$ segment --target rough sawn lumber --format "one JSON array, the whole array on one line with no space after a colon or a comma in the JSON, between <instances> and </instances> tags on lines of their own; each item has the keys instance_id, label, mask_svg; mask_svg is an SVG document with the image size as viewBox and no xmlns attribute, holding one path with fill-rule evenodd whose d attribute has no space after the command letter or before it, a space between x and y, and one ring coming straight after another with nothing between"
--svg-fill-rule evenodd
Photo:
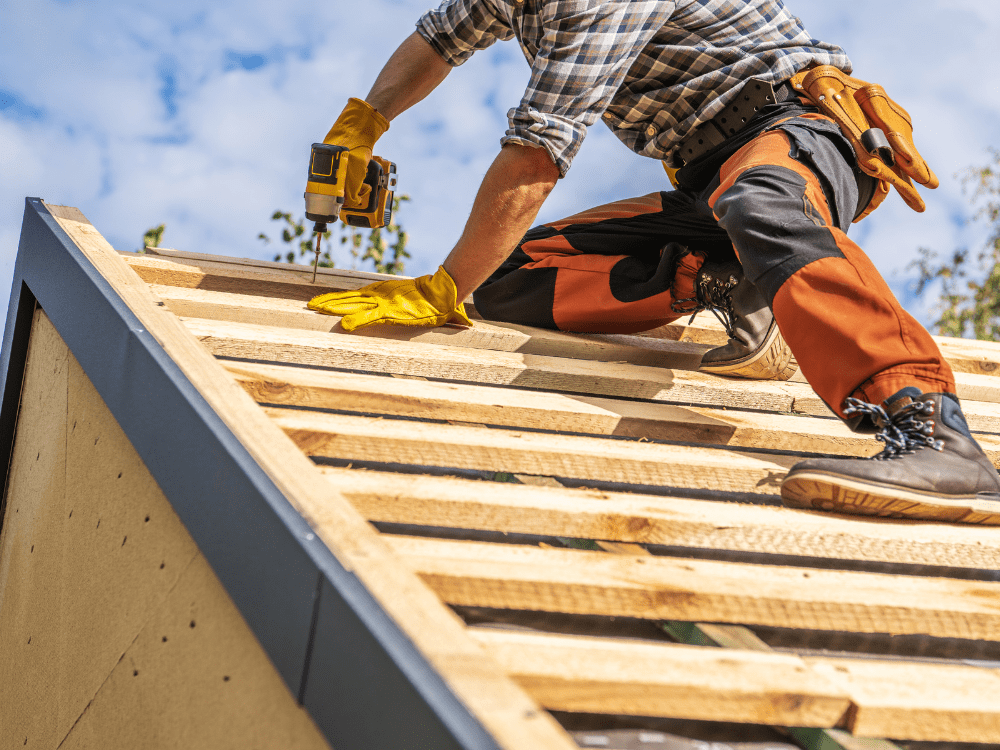
<instances>
[{"instance_id":1,"label":"rough sawn lumber","mask_svg":"<svg viewBox=\"0 0 1000 750\"><path fill-rule=\"evenodd\" d=\"M339 335L255 325L184 318L187 327L215 356L425 377L479 383L667 401L791 412L795 392L803 392L801 387L789 389L791 384L727 379L690 371L502 352Z\"/></svg>"},{"instance_id":2,"label":"rough sawn lumber","mask_svg":"<svg viewBox=\"0 0 1000 750\"><path fill-rule=\"evenodd\" d=\"M469 633L492 652L507 672L545 707L554 710L744 722L790 726L832 726L840 722L852 703L844 690L819 675L796 656L728 651L671 644L657 644L579 636L545 635L470 627Z\"/></svg>"},{"instance_id":3,"label":"rough sawn lumber","mask_svg":"<svg viewBox=\"0 0 1000 750\"><path fill-rule=\"evenodd\" d=\"M852 433L841 421L803 416L696 407L465 384L393 379L380 376L247 362L225 362L226 368L259 403L483 424L507 427L794 451L868 456L882 447L868 436Z\"/></svg>"},{"instance_id":4,"label":"rough sawn lumber","mask_svg":"<svg viewBox=\"0 0 1000 750\"><path fill-rule=\"evenodd\" d=\"M705 345L612 334L572 334L506 323L497 324L479 321L474 327L443 326L435 328L383 325L364 327L348 334L385 339L443 344L474 349L487 349L608 362L626 362L639 365L692 370L699 367L702 355L709 347ZM309 310L303 301L152 284L151 289L177 316L200 318L347 334L340 325L340 317L322 314Z\"/></svg>"},{"instance_id":5,"label":"rough sawn lumber","mask_svg":"<svg viewBox=\"0 0 1000 750\"><path fill-rule=\"evenodd\" d=\"M1000 584L992 583L688 559L543 548L527 546L387 536L390 544L446 602L453 605L665 620L699 621L861 633L919 634L967 639L1000 639Z\"/></svg>"},{"instance_id":6,"label":"rough sawn lumber","mask_svg":"<svg viewBox=\"0 0 1000 750\"><path fill-rule=\"evenodd\" d=\"M421 377L617 397L779 412L795 412L830 416L830 412L807 384L790 382L754 381L724 378L693 371L495 351L307 331L250 324L183 318L186 325L216 356ZM1000 401L1000 377L958 374L959 396L976 401Z\"/></svg>"},{"instance_id":7,"label":"rough sawn lumber","mask_svg":"<svg viewBox=\"0 0 1000 750\"><path fill-rule=\"evenodd\" d=\"M405 475L321 466L322 473L370 520L426 526L543 535L776 555L991 570L1000 568L1000 534L996 529L815 513L796 509L637 494L532 486L512 487L508 484L443 477Z\"/></svg>"},{"instance_id":8,"label":"rough sawn lumber","mask_svg":"<svg viewBox=\"0 0 1000 750\"><path fill-rule=\"evenodd\" d=\"M843 727L862 736L890 736L898 739L1000 742L1000 704L995 700L1000 680L991 670L967 666L827 657L806 658L785 654L606 639L471 628L472 636L485 645L506 670L546 708L557 710L749 722L785 726Z\"/></svg>"},{"instance_id":9,"label":"rough sawn lumber","mask_svg":"<svg viewBox=\"0 0 1000 750\"><path fill-rule=\"evenodd\" d=\"M226 368L259 403L470 423L537 430L571 432L785 451L864 456L876 454L882 446L869 435L851 432L840 420L815 418L811 415L778 414L639 401L455 383L423 381L250 362L226 362ZM981 434L976 437L993 462L1000 464L1000 438ZM966 413L974 422L974 408L991 405L968 402Z\"/></svg>"},{"instance_id":10,"label":"rough sawn lumber","mask_svg":"<svg viewBox=\"0 0 1000 750\"><path fill-rule=\"evenodd\" d=\"M730 492L777 494L781 478L797 459L783 456L754 456L720 449L618 441L591 437L488 429L481 427L403 421L268 407L265 411L307 455L354 461L372 461L423 466L528 474L675 487L691 487Z\"/></svg>"}]
</instances>

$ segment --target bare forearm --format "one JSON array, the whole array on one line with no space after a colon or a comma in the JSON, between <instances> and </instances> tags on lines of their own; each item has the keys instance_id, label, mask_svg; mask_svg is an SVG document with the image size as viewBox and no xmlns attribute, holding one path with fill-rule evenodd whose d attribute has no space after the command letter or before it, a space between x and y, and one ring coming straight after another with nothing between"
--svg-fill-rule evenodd
<instances>
[{"instance_id":1,"label":"bare forearm","mask_svg":"<svg viewBox=\"0 0 1000 750\"><path fill-rule=\"evenodd\" d=\"M541 206L558 179L558 170L544 149L513 145L503 147L484 178L462 236L444 262L444 266L456 283L459 300L464 300L501 265L533 223Z\"/></svg>"},{"instance_id":2,"label":"bare forearm","mask_svg":"<svg viewBox=\"0 0 1000 750\"><path fill-rule=\"evenodd\" d=\"M418 33L414 32L397 49L381 71L366 99L369 104L390 121L407 109L422 100L438 86L452 69Z\"/></svg>"}]
</instances>

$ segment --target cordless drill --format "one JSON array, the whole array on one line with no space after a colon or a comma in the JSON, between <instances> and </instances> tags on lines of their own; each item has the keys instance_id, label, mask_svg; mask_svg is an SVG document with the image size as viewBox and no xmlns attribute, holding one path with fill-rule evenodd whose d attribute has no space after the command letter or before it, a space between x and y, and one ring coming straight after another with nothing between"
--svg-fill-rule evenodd
<instances>
[{"instance_id":1,"label":"cordless drill","mask_svg":"<svg viewBox=\"0 0 1000 750\"><path fill-rule=\"evenodd\" d=\"M339 145L314 143L311 150L307 186L304 194L307 220L314 221L314 231L316 235L313 283L315 279L321 251L321 237L326 232L328 223L336 222L340 217L347 225L371 229L383 227L391 223L394 193L396 188L396 164L375 155L369 162L364 183L370 186L367 204L361 207L344 208L344 199L348 157L348 149Z\"/></svg>"}]
</instances>

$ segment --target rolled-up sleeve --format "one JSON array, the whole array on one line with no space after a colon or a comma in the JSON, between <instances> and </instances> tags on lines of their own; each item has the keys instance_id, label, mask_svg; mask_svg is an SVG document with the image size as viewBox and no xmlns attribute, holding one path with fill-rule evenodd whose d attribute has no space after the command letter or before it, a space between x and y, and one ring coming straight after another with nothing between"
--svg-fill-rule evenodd
<instances>
[{"instance_id":1,"label":"rolled-up sleeve","mask_svg":"<svg viewBox=\"0 0 1000 750\"><path fill-rule=\"evenodd\" d=\"M514 34L509 25L488 0L446 0L437 8L426 12L417 22L417 32L431 45L444 61L453 66L462 65L475 51L485 49L498 40L503 41L510 39Z\"/></svg>"},{"instance_id":2,"label":"rolled-up sleeve","mask_svg":"<svg viewBox=\"0 0 1000 750\"><path fill-rule=\"evenodd\" d=\"M519 106L508 112L509 127L501 142L544 147L564 176L584 141L587 130L608 107L626 74L644 47L672 16L676 3L662 0L555 0L544 5L542 42L533 62L530 81Z\"/></svg>"}]
</instances>

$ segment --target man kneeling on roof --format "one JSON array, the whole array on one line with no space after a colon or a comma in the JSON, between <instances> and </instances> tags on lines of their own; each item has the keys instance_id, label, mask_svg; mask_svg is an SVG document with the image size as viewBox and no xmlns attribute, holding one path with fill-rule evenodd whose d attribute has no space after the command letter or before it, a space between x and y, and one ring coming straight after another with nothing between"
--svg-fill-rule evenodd
<instances>
[{"instance_id":1,"label":"man kneeling on roof","mask_svg":"<svg viewBox=\"0 0 1000 750\"><path fill-rule=\"evenodd\" d=\"M1000 477L970 433L955 394L954 376L928 332L902 308L863 250L846 236L849 226L875 209L893 185L912 208L924 209L910 179L935 188L937 180L913 145L909 116L878 87L850 77L851 63L842 48L812 38L780 0L448 0L419 18L416 31L392 55L365 101L351 99L325 141L351 146L346 206L356 196L375 142L395 117L422 99L477 50L516 37L531 67L531 80L519 105L512 109L499 154L484 178L463 233L437 273L410 281L375 284L354 292L321 295L309 307L342 316L345 329L375 323L426 325L468 321L460 301L471 295L484 318L576 332L641 332L707 309L724 319L730 342L705 354L702 371L749 378L788 379L797 363L817 394L856 431L877 431L886 448L873 459L811 459L796 464L783 481L782 494L788 504L857 513L961 520L1000 500ZM663 161L674 189L604 205L553 223L530 228L543 201L571 165L589 127L599 118L633 152Z\"/></svg>"}]
</instances>

